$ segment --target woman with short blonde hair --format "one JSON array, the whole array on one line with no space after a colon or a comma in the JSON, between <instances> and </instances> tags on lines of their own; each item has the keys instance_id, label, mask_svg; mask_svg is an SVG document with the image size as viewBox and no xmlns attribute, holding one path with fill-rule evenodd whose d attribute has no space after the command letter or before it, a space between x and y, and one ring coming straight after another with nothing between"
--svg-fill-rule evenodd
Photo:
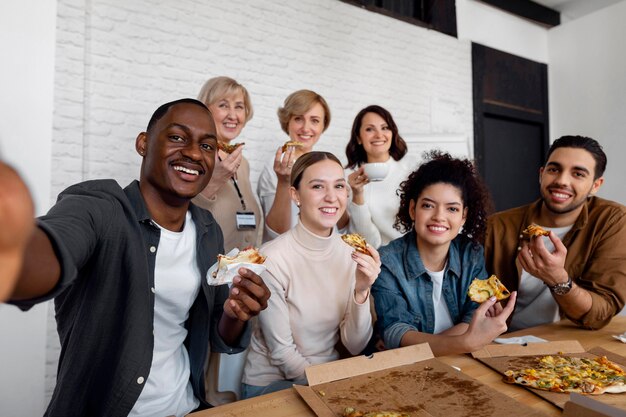
<instances>
[{"instance_id":1,"label":"woman with short blonde hair","mask_svg":"<svg viewBox=\"0 0 626 417\"><path fill-rule=\"evenodd\" d=\"M298 90L287 97L277 113L281 127L289 137L289 143L296 145L283 147L282 143L276 153L272 164L265 167L259 179L257 190L265 217L265 227L263 240L268 241L287 231L297 223L297 208L291 200L289 195L291 170L296 159L301 156L313 150L321 135L329 126L331 118L330 110L326 101L322 96L311 90Z\"/></svg>"}]
</instances>

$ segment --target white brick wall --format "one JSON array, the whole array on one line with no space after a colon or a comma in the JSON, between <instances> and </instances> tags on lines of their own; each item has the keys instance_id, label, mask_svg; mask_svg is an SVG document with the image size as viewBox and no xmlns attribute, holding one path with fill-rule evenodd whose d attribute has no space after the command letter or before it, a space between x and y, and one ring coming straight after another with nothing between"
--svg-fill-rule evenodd
<instances>
[{"instance_id":1,"label":"white brick wall","mask_svg":"<svg viewBox=\"0 0 626 417\"><path fill-rule=\"evenodd\" d=\"M203 81L215 75L229 75L245 85L251 94L256 114L242 133L254 185L262 168L285 138L277 121L276 110L288 94L297 89L310 88L323 95L331 106L333 121L318 145L319 149L332 151L345 160L344 150L354 115L367 104L380 104L392 112L401 132L409 136L450 133L466 138L470 151L473 134L472 114L471 53L469 43L333 0L266 1L240 0L127 1L123 0L59 0L58 13L52 190L55 195L68 185L84 179L114 178L124 185L137 177L140 160L134 150L134 139L159 104L186 96L195 97ZM48 397L53 389L58 351L58 341L51 321L49 334Z\"/></svg>"}]
</instances>

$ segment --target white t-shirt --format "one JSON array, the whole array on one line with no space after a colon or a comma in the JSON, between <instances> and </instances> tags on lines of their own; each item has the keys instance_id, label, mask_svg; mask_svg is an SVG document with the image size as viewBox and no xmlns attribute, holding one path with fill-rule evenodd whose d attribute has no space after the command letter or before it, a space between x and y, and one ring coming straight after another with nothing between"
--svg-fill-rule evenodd
<instances>
[{"instance_id":1,"label":"white t-shirt","mask_svg":"<svg viewBox=\"0 0 626 417\"><path fill-rule=\"evenodd\" d=\"M431 279L433 284L432 298L434 307L435 319L434 334L440 333L454 326L453 322L446 303L442 296L442 287L445 269L445 266L444 269L440 271L434 272L427 269L427 272Z\"/></svg>"},{"instance_id":2,"label":"white t-shirt","mask_svg":"<svg viewBox=\"0 0 626 417\"><path fill-rule=\"evenodd\" d=\"M200 290L200 273L196 260L196 228L189 211L186 216L184 230L180 232L173 232L161 227L160 241L156 257L155 273L154 346L151 369L142 391L129 416L184 416L198 407L199 401L194 395L190 380L190 368L188 352L183 344L188 332L184 325L188 317L190 309Z\"/></svg>"},{"instance_id":3,"label":"white t-shirt","mask_svg":"<svg viewBox=\"0 0 626 417\"><path fill-rule=\"evenodd\" d=\"M544 324L551 323L560 319L559 308L548 287L543 281L531 275L526 271L522 269L520 284L515 308L515 312L509 327L509 331L514 331ZM559 228L550 228L541 226L546 230L553 231L561 241L573 225ZM553 252L555 248L551 240L546 236L542 236L543 241L545 246L548 251Z\"/></svg>"}]
</instances>

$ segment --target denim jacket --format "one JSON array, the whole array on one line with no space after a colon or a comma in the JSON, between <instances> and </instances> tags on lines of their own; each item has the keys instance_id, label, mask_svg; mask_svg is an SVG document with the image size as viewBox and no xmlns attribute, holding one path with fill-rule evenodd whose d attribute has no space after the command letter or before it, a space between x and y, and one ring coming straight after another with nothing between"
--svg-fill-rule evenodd
<instances>
[{"instance_id":1,"label":"denim jacket","mask_svg":"<svg viewBox=\"0 0 626 417\"><path fill-rule=\"evenodd\" d=\"M424 266L417 248L415 231L411 231L403 236L394 240L379 250L382 263L381 271L372 288L372 293L378 320L377 325L382 335L387 348L398 348L404 334L410 330L433 334L435 324L434 307L432 299L433 283ZM485 279L487 275L484 263L483 246L476 245L464 236L458 236L450 244L447 264L444 275L442 294L454 324L463 322L469 323L478 305L470 300L467 294L468 288L474 278Z\"/></svg>"}]
</instances>

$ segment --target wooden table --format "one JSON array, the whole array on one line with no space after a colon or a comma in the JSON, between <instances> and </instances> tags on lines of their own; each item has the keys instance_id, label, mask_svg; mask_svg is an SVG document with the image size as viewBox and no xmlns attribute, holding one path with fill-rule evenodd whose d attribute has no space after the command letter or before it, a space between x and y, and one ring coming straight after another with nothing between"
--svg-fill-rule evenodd
<instances>
[{"instance_id":1,"label":"wooden table","mask_svg":"<svg viewBox=\"0 0 626 417\"><path fill-rule=\"evenodd\" d=\"M267 416L277 417L316 416L293 388L258 397L233 403L191 414L192 417L227 416L238 417ZM567 320L510 333L506 337L533 335L550 341L565 340L578 340L586 350L596 347L600 347L626 357L626 345L615 339L611 335L620 334L626 332L626 316L617 316L603 329L594 331L582 330ZM506 395L532 407L550 416L561 416L561 410L557 407L535 395L524 388L502 382L502 376L485 365L467 355L454 355L437 358L447 364L460 368L462 372Z\"/></svg>"}]
</instances>

